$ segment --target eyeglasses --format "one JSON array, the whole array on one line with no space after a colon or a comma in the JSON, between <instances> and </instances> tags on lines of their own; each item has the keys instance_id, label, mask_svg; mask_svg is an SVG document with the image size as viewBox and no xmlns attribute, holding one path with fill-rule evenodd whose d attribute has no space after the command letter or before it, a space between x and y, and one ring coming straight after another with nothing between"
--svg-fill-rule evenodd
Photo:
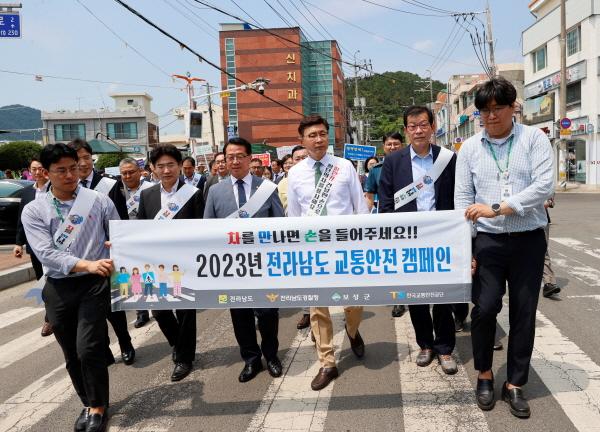
<instances>
[{"instance_id":1,"label":"eyeglasses","mask_svg":"<svg viewBox=\"0 0 600 432\"><path fill-rule=\"evenodd\" d=\"M227 162L233 162L236 160L241 161L244 159L248 157L248 155L244 154L234 154L232 155L227 155L226 158Z\"/></svg>"},{"instance_id":2,"label":"eyeglasses","mask_svg":"<svg viewBox=\"0 0 600 432\"><path fill-rule=\"evenodd\" d=\"M492 108L484 108L480 110L480 112L481 116L486 117L493 113L496 117L500 112L508 107L508 105L498 105Z\"/></svg>"},{"instance_id":3,"label":"eyeglasses","mask_svg":"<svg viewBox=\"0 0 600 432\"><path fill-rule=\"evenodd\" d=\"M320 131L322 132L314 132L307 135L307 138L314 140L318 138L324 139L328 137L328 133L324 131Z\"/></svg>"},{"instance_id":4,"label":"eyeglasses","mask_svg":"<svg viewBox=\"0 0 600 432\"><path fill-rule=\"evenodd\" d=\"M61 177L65 177L67 174L71 174L76 175L79 171L79 166L75 165L69 168L61 168L50 170L48 171L56 175Z\"/></svg>"},{"instance_id":5,"label":"eyeglasses","mask_svg":"<svg viewBox=\"0 0 600 432\"><path fill-rule=\"evenodd\" d=\"M420 128L423 131L427 130L430 128L430 124L425 122L424 123L416 124L408 124L406 127L406 129L412 132L413 132Z\"/></svg>"}]
</instances>

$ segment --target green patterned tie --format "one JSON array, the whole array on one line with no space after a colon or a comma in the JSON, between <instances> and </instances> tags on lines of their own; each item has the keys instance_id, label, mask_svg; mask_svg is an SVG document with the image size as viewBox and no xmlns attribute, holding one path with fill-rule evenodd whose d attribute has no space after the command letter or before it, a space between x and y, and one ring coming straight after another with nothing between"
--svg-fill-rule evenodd
<instances>
[{"instance_id":1,"label":"green patterned tie","mask_svg":"<svg viewBox=\"0 0 600 432\"><path fill-rule=\"evenodd\" d=\"M315 188L317 186L322 175L321 168L322 164L320 161L316 161L314 165L315 171ZM325 205L320 215L322 216L327 215L327 210Z\"/></svg>"}]
</instances>

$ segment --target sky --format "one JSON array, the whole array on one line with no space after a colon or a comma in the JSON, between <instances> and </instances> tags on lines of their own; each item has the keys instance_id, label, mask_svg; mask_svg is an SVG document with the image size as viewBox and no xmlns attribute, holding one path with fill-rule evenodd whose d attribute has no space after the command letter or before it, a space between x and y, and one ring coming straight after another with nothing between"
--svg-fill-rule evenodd
<instances>
[{"instance_id":1,"label":"sky","mask_svg":"<svg viewBox=\"0 0 600 432\"><path fill-rule=\"evenodd\" d=\"M182 81L173 81L171 74L189 74L205 79L213 85L220 85L220 73L145 23L114 0L21 0L21 39L0 39L0 106L20 104L44 110L114 108L110 92L145 91L153 97L152 110L159 115L161 134L182 133L184 122L175 120L171 109L187 104ZM473 32L477 26L481 37L485 15L481 14L459 20L459 26L453 17L432 8L464 12L482 12L486 5L484 0L201 0L268 29L288 26L273 10L295 26L299 23L311 41L334 37L341 45L346 62L371 61L374 73L403 70L426 76L445 82L451 74L483 72L465 27ZM121 0L208 59L219 64L218 28L220 23L239 22L192 0ZM490 0L496 63L522 62L521 32L535 21L526 7L530 0ZM347 78L353 74L351 66L345 69ZM36 81L34 75L42 75L42 81Z\"/></svg>"}]
</instances>

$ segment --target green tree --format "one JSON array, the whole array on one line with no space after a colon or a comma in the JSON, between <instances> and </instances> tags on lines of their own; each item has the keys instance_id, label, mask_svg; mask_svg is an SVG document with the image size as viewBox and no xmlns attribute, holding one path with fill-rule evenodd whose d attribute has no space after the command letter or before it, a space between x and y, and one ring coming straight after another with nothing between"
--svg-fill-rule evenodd
<instances>
[{"instance_id":1,"label":"green tree","mask_svg":"<svg viewBox=\"0 0 600 432\"><path fill-rule=\"evenodd\" d=\"M29 166L31 159L35 157L39 158L42 147L37 143L30 141L14 141L0 146L0 169L5 170L5 169L20 170Z\"/></svg>"},{"instance_id":2,"label":"green tree","mask_svg":"<svg viewBox=\"0 0 600 432\"><path fill-rule=\"evenodd\" d=\"M118 166L120 161L129 155L125 153L105 153L100 155L94 165L96 169L104 169L110 167Z\"/></svg>"}]
</instances>

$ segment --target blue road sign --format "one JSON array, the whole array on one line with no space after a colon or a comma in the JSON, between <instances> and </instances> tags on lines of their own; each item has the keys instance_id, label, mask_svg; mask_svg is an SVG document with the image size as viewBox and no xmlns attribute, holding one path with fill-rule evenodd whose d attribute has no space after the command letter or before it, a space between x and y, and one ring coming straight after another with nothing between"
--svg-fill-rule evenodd
<instances>
[{"instance_id":1,"label":"blue road sign","mask_svg":"<svg viewBox=\"0 0 600 432\"><path fill-rule=\"evenodd\" d=\"M9 13L0 13L0 38L21 38L21 33L20 18L19 14Z\"/></svg>"},{"instance_id":2,"label":"blue road sign","mask_svg":"<svg viewBox=\"0 0 600 432\"><path fill-rule=\"evenodd\" d=\"M566 117L560 120L560 124L562 129L568 129L570 128L572 123L570 119Z\"/></svg>"},{"instance_id":3,"label":"blue road sign","mask_svg":"<svg viewBox=\"0 0 600 432\"><path fill-rule=\"evenodd\" d=\"M344 146L344 158L357 161L361 160L365 160L370 157L375 156L376 152L376 147L374 146L361 145L346 143Z\"/></svg>"}]
</instances>

